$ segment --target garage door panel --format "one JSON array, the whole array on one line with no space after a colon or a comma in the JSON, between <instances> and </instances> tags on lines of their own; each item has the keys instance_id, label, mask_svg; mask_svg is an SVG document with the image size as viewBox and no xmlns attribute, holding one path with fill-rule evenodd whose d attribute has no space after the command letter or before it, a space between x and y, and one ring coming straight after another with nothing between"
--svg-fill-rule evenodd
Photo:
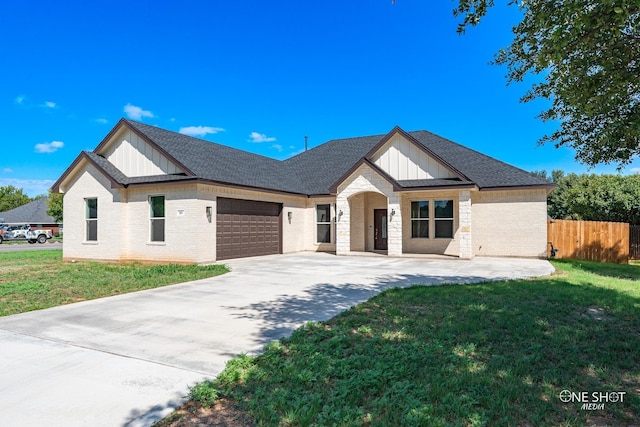
<instances>
[{"instance_id":1,"label":"garage door panel","mask_svg":"<svg viewBox=\"0 0 640 427\"><path fill-rule=\"evenodd\" d=\"M216 241L217 259L225 259L281 253L281 217L282 205L275 203L219 198L217 202L217 237Z\"/></svg>"}]
</instances>

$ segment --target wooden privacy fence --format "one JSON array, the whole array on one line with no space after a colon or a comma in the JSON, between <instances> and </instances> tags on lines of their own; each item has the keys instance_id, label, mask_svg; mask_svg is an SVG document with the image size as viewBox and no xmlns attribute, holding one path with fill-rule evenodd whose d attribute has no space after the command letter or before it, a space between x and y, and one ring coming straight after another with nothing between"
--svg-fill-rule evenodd
<instances>
[{"instance_id":1,"label":"wooden privacy fence","mask_svg":"<svg viewBox=\"0 0 640 427\"><path fill-rule=\"evenodd\" d=\"M551 257L551 247L557 250L555 257L560 259L564 258L621 263L628 263L629 257L629 224L625 223L592 221L554 220L548 220L547 224L548 236L548 256Z\"/></svg>"},{"instance_id":2,"label":"wooden privacy fence","mask_svg":"<svg viewBox=\"0 0 640 427\"><path fill-rule=\"evenodd\" d=\"M629 246L629 255L630 259L636 260L640 259L640 225L630 225Z\"/></svg>"}]
</instances>

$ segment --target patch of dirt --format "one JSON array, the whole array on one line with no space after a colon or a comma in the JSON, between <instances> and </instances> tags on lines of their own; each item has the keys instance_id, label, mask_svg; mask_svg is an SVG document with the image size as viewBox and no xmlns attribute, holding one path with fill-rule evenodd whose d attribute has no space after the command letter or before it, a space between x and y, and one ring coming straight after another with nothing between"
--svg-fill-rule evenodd
<instances>
[{"instance_id":1,"label":"patch of dirt","mask_svg":"<svg viewBox=\"0 0 640 427\"><path fill-rule=\"evenodd\" d=\"M587 417L586 427L615 427L619 426L630 427L639 427L640 425L636 423L622 423L614 418L604 415L593 415L593 414Z\"/></svg>"},{"instance_id":2,"label":"patch of dirt","mask_svg":"<svg viewBox=\"0 0 640 427\"><path fill-rule=\"evenodd\" d=\"M592 307L587 308L585 312L581 313L583 317L589 317L599 321L608 320L610 320L610 317L608 316L603 308L599 307L592 306Z\"/></svg>"},{"instance_id":3,"label":"patch of dirt","mask_svg":"<svg viewBox=\"0 0 640 427\"><path fill-rule=\"evenodd\" d=\"M196 402L190 400L177 409L171 414L160 422L155 424L154 427L253 427L256 425L255 420L246 413L236 408L232 401L222 398L217 400L215 405L209 408L204 408Z\"/></svg>"}]
</instances>

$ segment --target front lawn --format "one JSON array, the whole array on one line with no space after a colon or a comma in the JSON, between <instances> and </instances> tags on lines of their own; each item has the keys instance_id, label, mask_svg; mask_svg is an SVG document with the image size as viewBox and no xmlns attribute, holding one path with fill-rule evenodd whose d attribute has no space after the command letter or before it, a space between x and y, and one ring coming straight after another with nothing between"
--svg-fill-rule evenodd
<instances>
[{"instance_id":1,"label":"front lawn","mask_svg":"<svg viewBox=\"0 0 640 427\"><path fill-rule=\"evenodd\" d=\"M90 262L62 262L62 250L8 252L0 253L0 317L23 312L124 293L147 289L215 276L228 271L225 266L219 265L204 266L188 265L164 265L122 264Z\"/></svg>"},{"instance_id":2,"label":"front lawn","mask_svg":"<svg viewBox=\"0 0 640 427\"><path fill-rule=\"evenodd\" d=\"M264 426L536 426L633 425L640 419L640 266L568 261L555 261L556 273L551 277L469 285L451 285L389 290L326 322L310 323L294 332L291 337L272 344L258 357L240 356L229 362L226 369L216 380L193 387L191 397L195 400L160 423L164 426L186 426L195 419L213 421L226 416L229 425L244 425L230 421L235 406ZM586 391L592 404L598 398L596 409L584 409L575 396ZM205 415L199 407L212 405L217 397L225 398Z\"/></svg>"}]
</instances>

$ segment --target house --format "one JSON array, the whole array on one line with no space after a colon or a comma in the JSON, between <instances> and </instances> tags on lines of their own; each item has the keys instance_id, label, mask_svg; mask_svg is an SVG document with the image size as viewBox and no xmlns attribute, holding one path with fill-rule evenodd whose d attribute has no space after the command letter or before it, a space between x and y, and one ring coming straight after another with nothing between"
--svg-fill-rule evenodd
<instances>
[{"instance_id":1,"label":"house","mask_svg":"<svg viewBox=\"0 0 640 427\"><path fill-rule=\"evenodd\" d=\"M398 127L383 135L332 140L283 162L122 118L92 152L82 152L52 187L54 192L64 192L65 233L63 259L205 263L232 258L303 251L327 251L345 255L361 252L377 252L394 256L409 254L442 254L467 259L478 256L546 257L546 197L554 185L543 179L426 131L406 132Z\"/></svg>"},{"instance_id":2,"label":"house","mask_svg":"<svg viewBox=\"0 0 640 427\"><path fill-rule=\"evenodd\" d=\"M48 197L41 197L28 203L5 212L0 212L0 224L18 225L29 224L34 228L51 230L53 234L62 228L62 224L57 223L53 217L47 214L48 208Z\"/></svg>"}]
</instances>

